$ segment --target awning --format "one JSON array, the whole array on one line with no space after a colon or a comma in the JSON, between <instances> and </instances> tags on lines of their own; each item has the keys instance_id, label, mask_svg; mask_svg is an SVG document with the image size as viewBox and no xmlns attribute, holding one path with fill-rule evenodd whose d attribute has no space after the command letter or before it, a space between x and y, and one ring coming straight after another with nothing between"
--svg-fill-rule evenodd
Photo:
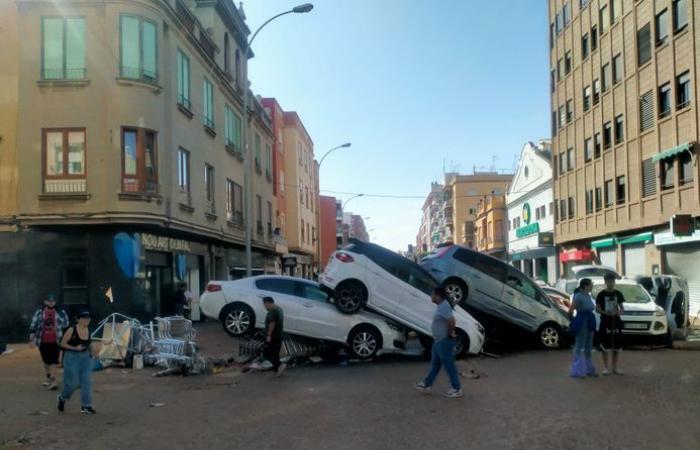
<instances>
[{"instance_id":1,"label":"awning","mask_svg":"<svg viewBox=\"0 0 700 450\"><path fill-rule=\"evenodd\" d=\"M511 261L519 261L525 259L534 259L546 257L551 256L556 254L556 247L545 247L543 248L539 248L523 251L509 255Z\"/></svg>"},{"instance_id":2,"label":"awning","mask_svg":"<svg viewBox=\"0 0 700 450\"><path fill-rule=\"evenodd\" d=\"M615 245L615 238L611 237L610 238L606 238L594 241L590 241L592 242L590 244L592 249L603 248L613 246Z\"/></svg>"},{"instance_id":3,"label":"awning","mask_svg":"<svg viewBox=\"0 0 700 450\"><path fill-rule=\"evenodd\" d=\"M657 154L652 157L652 161L655 162L668 158L688 150L691 148L692 143L684 143L677 146L663 151Z\"/></svg>"},{"instance_id":4,"label":"awning","mask_svg":"<svg viewBox=\"0 0 700 450\"><path fill-rule=\"evenodd\" d=\"M593 252L589 249L579 249L581 250L576 250L562 251L560 254L560 261L563 262L589 261L594 259Z\"/></svg>"},{"instance_id":5,"label":"awning","mask_svg":"<svg viewBox=\"0 0 700 450\"><path fill-rule=\"evenodd\" d=\"M653 232L646 232L635 235L618 239L618 244L622 244L645 243L653 241Z\"/></svg>"}]
</instances>

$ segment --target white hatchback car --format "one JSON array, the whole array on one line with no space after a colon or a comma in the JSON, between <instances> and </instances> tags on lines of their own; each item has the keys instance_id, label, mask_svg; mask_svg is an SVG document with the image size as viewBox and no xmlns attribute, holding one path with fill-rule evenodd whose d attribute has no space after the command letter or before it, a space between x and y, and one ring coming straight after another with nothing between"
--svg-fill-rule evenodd
<instances>
[{"instance_id":1,"label":"white hatchback car","mask_svg":"<svg viewBox=\"0 0 700 450\"><path fill-rule=\"evenodd\" d=\"M424 345L431 336L431 325L436 306L431 302L430 294L439 285L424 269L414 262L378 245L355 240L351 240L351 244L343 249L333 253L327 266L318 279L321 284L334 291L333 301L338 309L345 314L354 314L366 307L400 323L420 334ZM477 354L481 351L484 340L484 329L472 316L459 306L455 306L454 310L458 339L455 348L456 355L460 356L466 353Z\"/></svg>"},{"instance_id":2,"label":"white hatchback car","mask_svg":"<svg viewBox=\"0 0 700 450\"><path fill-rule=\"evenodd\" d=\"M406 334L405 328L390 320L368 312L351 316L341 313L330 303L329 296L318 284L308 280L282 276L259 276L233 281L210 281L200 300L200 308L205 316L221 321L225 331L233 336L242 336L250 333L256 329L263 329L267 312L261 299L266 296L271 296L284 312L284 332L344 345L355 357L363 359L371 358L378 353L389 353L399 351L405 348Z\"/></svg>"},{"instance_id":3,"label":"white hatchback car","mask_svg":"<svg viewBox=\"0 0 700 450\"><path fill-rule=\"evenodd\" d=\"M621 292L624 298L623 307L624 311L621 316L622 324L622 332L627 341L641 340L645 338L666 343L670 337L667 317L663 308L657 306L650 294L638 283L634 280L624 278L616 280L615 289ZM599 277L591 278L593 285L592 295L594 299L605 287L604 279ZM596 313L598 320L600 316Z\"/></svg>"}]
</instances>

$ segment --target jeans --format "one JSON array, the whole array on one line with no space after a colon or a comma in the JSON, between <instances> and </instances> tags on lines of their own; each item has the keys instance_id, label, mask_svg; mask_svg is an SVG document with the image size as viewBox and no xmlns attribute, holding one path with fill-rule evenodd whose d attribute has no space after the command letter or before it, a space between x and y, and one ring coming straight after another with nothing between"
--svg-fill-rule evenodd
<instances>
[{"instance_id":1,"label":"jeans","mask_svg":"<svg viewBox=\"0 0 700 450\"><path fill-rule=\"evenodd\" d=\"M280 365L280 353L282 345L282 339L273 337L270 342L265 345L263 352L263 357L272 363L272 367L273 371L277 371Z\"/></svg>"},{"instance_id":2,"label":"jeans","mask_svg":"<svg viewBox=\"0 0 700 450\"><path fill-rule=\"evenodd\" d=\"M592 353L593 340L594 336L594 330L590 330L587 326L583 326L575 336L575 340L574 353L577 355L582 355L586 357L586 358L590 358Z\"/></svg>"},{"instance_id":3,"label":"jeans","mask_svg":"<svg viewBox=\"0 0 700 450\"><path fill-rule=\"evenodd\" d=\"M93 366L92 358L90 352L87 350L82 352L68 351L64 351L64 372L63 389L61 395L62 400L68 400L76 389L80 386L81 394L81 406L92 406L91 385L91 378Z\"/></svg>"},{"instance_id":4,"label":"jeans","mask_svg":"<svg viewBox=\"0 0 700 450\"><path fill-rule=\"evenodd\" d=\"M456 390L461 389L459 374L456 367L454 354L455 340L449 337L435 342L432 347L432 354L430 368L429 372L423 383L428 387L432 386L441 368L444 367L448 374L452 388Z\"/></svg>"}]
</instances>

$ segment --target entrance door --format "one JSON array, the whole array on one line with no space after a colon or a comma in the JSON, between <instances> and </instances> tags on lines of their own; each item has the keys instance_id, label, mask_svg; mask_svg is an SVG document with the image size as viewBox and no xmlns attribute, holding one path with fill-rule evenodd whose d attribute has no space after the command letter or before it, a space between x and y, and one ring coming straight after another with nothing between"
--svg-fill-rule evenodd
<instances>
[{"instance_id":1,"label":"entrance door","mask_svg":"<svg viewBox=\"0 0 700 450\"><path fill-rule=\"evenodd\" d=\"M174 314L174 307L173 302L174 298L173 279L173 271L171 267L153 266L146 266L146 276L145 285L146 295L144 309L145 316L150 319L156 316L168 316Z\"/></svg>"},{"instance_id":2,"label":"entrance door","mask_svg":"<svg viewBox=\"0 0 700 450\"><path fill-rule=\"evenodd\" d=\"M599 250L599 257L601 265L608 266L616 270L617 270L617 256L616 247L611 247L613 248L603 249Z\"/></svg>"}]
</instances>

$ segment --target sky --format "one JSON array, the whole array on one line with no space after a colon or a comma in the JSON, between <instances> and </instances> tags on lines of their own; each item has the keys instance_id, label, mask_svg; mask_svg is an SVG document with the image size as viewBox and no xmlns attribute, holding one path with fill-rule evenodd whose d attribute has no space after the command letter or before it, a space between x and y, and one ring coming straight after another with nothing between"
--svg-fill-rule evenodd
<instances>
[{"instance_id":1,"label":"sky","mask_svg":"<svg viewBox=\"0 0 700 450\"><path fill-rule=\"evenodd\" d=\"M320 170L320 193L346 200L359 192L365 195L349 201L345 209L365 216L371 240L395 251L406 250L408 244L414 244L420 223L422 204L432 181L442 181L444 171L472 172L474 167L483 171L493 166L512 172L523 143L549 137L549 87L547 1L539 0L315 0L311 13L286 15L265 26L252 45L255 56L248 64L253 92L264 97L276 97L283 109L297 111L313 140L317 160L332 147L351 141L352 147L336 151L325 159ZM295 0L247 0L243 5L251 32L269 18L298 4ZM409 198L378 197L374 195L405 196Z\"/></svg>"}]
</instances>

